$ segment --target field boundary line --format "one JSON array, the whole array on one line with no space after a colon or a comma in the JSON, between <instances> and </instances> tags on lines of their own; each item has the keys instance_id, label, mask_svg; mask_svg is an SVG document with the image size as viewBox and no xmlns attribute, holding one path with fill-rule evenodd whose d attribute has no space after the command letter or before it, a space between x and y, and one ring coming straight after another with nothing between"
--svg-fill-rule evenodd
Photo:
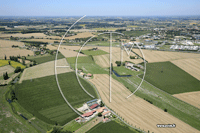
<instances>
[{"instance_id":1,"label":"field boundary line","mask_svg":"<svg viewBox=\"0 0 200 133\"><path fill-rule=\"evenodd\" d=\"M167 94L168 95L169 95L178 100L185 103L190 105L198 109L199 111L200 109L192 105L191 104L184 101L174 96L173 95L166 92L160 89L148 82L149 81L144 80L145 82L154 87L154 88L159 90ZM141 79L137 74L136 76L140 79ZM181 94L183 93L178 93ZM141 75L140 73L139 75ZM142 88L142 87L141 86L141 88Z\"/></svg>"}]
</instances>

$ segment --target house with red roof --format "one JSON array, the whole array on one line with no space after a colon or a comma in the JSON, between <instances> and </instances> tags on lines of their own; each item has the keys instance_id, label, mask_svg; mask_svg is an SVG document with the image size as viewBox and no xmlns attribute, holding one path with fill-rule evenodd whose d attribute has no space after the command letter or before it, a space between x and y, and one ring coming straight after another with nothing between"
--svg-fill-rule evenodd
<instances>
[{"instance_id":1,"label":"house with red roof","mask_svg":"<svg viewBox=\"0 0 200 133\"><path fill-rule=\"evenodd\" d=\"M92 110L99 107L99 104L95 103L97 104L93 104L92 106L90 106L91 111Z\"/></svg>"}]
</instances>

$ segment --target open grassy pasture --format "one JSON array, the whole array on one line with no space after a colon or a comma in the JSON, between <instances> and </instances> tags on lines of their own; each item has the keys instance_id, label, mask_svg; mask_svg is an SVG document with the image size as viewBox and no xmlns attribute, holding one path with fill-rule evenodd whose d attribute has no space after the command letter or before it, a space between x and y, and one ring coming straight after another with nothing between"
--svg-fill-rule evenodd
<instances>
[{"instance_id":1,"label":"open grassy pasture","mask_svg":"<svg viewBox=\"0 0 200 133\"><path fill-rule=\"evenodd\" d=\"M38 133L29 123L25 122L23 118L21 116L17 116L15 113L14 114L10 105L6 100L6 98L5 96L8 90L7 86L1 86L0 89L0 113L0 133L11 133L15 132L17 133L21 132L28 133Z\"/></svg>"},{"instance_id":2,"label":"open grassy pasture","mask_svg":"<svg viewBox=\"0 0 200 133\"><path fill-rule=\"evenodd\" d=\"M128 35L135 37L149 33L152 33L149 31L124 31L123 34Z\"/></svg>"},{"instance_id":3,"label":"open grassy pasture","mask_svg":"<svg viewBox=\"0 0 200 133\"><path fill-rule=\"evenodd\" d=\"M151 63L147 64L145 80L155 86L162 90L171 94L176 94L185 92L200 91L200 84L199 80L198 80L192 76L175 65L170 62L162 62L158 63ZM139 76L142 77L142 75Z\"/></svg>"},{"instance_id":4,"label":"open grassy pasture","mask_svg":"<svg viewBox=\"0 0 200 133\"><path fill-rule=\"evenodd\" d=\"M94 60L92 56L86 56L82 57L79 57L77 63L77 67L78 69L82 69L83 71L83 72L87 73L98 74L103 74L101 73L105 74L108 73L108 69L106 68L102 68L94 62ZM67 60L71 67L75 70L75 65L76 57L70 57L72 58L67 58Z\"/></svg>"},{"instance_id":5,"label":"open grassy pasture","mask_svg":"<svg viewBox=\"0 0 200 133\"><path fill-rule=\"evenodd\" d=\"M160 132L164 133L173 132L199 132L200 128L199 127L199 113L200 111L196 108L192 106L180 101L181 100L176 99L170 95L158 90L158 91L150 89L150 88L145 86L145 89L141 89L137 94L142 92L143 96L146 94L145 98L151 100L149 97L154 99L155 98L159 99L157 103L162 105L157 105L158 106L163 106L168 109L168 112L164 112L163 107L162 109L155 106L157 102L153 101L153 105L148 102L134 95L133 95L127 99L125 98L132 93L126 88L127 87L131 90L133 87L135 90L135 85L133 82L136 80L131 80L137 77L131 77L129 81L128 78L117 78L122 80L130 84L125 84L126 86L114 79L112 79L112 103L109 102L109 76L105 74L96 74L93 79L90 80L97 88L102 99L106 105L132 125L145 131L146 132L150 131L151 132ZM172 123L176 123L176 128L157 128L155 124L162 123L167 124Z\"/></svg>"},{"instance_id":6,"label":"open grassy pasture","mask_svg":"<svg viewBox=\"0 0 200 133\"><path fill-rule=\"evenodd\" d=\"M114 121L111 121L107 123L102 123L102 122L95 126L87 132L85 133L112 133L110 132L117 133L124 133L122 132L127 133L140 133L137 131L133 129L131 130L128 128L130 127L124 126Z\"/></svg>"},{"instance_id":7,"label":"open grassy pasture","mask_svg":"<svg viewBox=\"0 0 200 133\"><path fill-rule=\"evenodd\" d=\"M55 58L56 54L52 55L48 54L49 55L45 55L33 56L28 56L27 59L35 60L38 64L45 63L46 62L55 60ZM57 59L61 59L65 57L60 53L58 53Z\"/></svg>"},{"instance_id":8,"label":"open grassy pasture","mask_svg":"<svg viewBox=\"0 0 200 133\"><path fill-rule=\"evenodd\" d=\"M77 117L77 114L71 110L71 109L63 99L59 91L55 80L55 76L53 75L51 76L50 76L34 79L32 81L28 80L25 81L21 84L16 85L16 92L18 100L21 106L22 106L31 113L35 115L38 118L46 122L51 124L55 124L56 122L61 125L62 125L68 122ZM58 75L59 83L65 96L72 105L72 106L76 106L82 104L87 101L93 99L87 95L82 89L79 85L74 72L68 72L70 73L66 73L60 74ZM96 93L92 86L82 79L80 79L80 80L87 91L91 93L92 95L96 96Z\"/></svg>"},{"instance_id":9,"label":"open grassy pasture","mask_svg":"<svg viewBox=\"0 0 200 133\"><path fill-rule=\"evenodd\" d=\"M2 66L9 65L9 61L11 62L11 66L15 68L17 67L21 67L23 70L25 67L25 66L18 62L8 60L0 60L0 68Z\"/></svg>"},{"instance_id":10,"label":"open grassy pasture","mask_svg":"<svg viewBox=\"0 0 200 133\"><path fill-rule=\"evenodd\" d=\"M199 54L199 58L184 59L172 61L171 62L185 71L191 75L196 78L200 81L200 56Z\"/></svg>"},{"instance_id":11,"label":"open grassy pasture","mask_svg":"<svg viewBox=\"0 0 200 133\"><path fill-rule=\"evenodd\" d=\"M86 55L93 55L91 56L101 55L108 54L108 53L102 50L94 50L96 51L90 50L84 50L80 51L82 52Z\"/></svg>"}]
</instances>

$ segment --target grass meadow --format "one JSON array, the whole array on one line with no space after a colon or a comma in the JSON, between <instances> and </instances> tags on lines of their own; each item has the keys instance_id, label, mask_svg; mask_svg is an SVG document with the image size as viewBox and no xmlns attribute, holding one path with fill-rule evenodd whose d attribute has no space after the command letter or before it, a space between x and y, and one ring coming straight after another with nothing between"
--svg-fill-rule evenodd
<instances>
[{"instance_id":1,"label":"grass meadow","mask_svg":"<svg viewBox=\"0 0 200 133\"><path fill-rule=\"evenodd\" d=\"M83 50L80 52L82 52L86 55L93 55L91 56L99 55L110 54L102 50L94 50L96 51L90 50Z\"/></svg>"},{"instance_id":2,"label":"grass meadow","mask_svg":"<svg viewBox=\"0 0 200 133\"><path fill-rule=\"evenodd\" d=\"M147 65L145 79L146 81L168 93L172 94L176 94L180 93L196 91L200 91L200 85L199 80L198 80L189 74L172 63L170 62L160 62L158 63L148 63ZM141 78L144 75L140 75Z\"/></svg>"},{"instance_id":3,"label":"grass meadow","mask_svg":"<svg viewBox=\"0 0 200 133\"><path fill-rule=\"evenodd\" d=\"M120 124L115 121L109 121L111 122L103 123L102 122L98 124L92 128L88 131L85 133L111 133L109 132L118 133L139 133L139 132L133 129L130 130L129 127L125 126Z\"/></svg>"},{"instance_id":4,"label":"grass meadow","mask_svg":"<svg viewBox=\"0 0 200 133\"><path fill-rule=\"evenodd\" d=\"M87 73L98 74L106 74L108 73L108 69L106 68L102 68L94 62L93 56L89 55L91 56L88 56L78 57L77 63L77 67L78 69L82 69L83 71L83 72ZM69 57L71 58L67 58L67 61L74 70L75 70L75 65L76 57Z\"/></svg>"},{"instance_id":5,"label":"grass meadow","mask_svg":"<svg viewBox=\"0 0 200 133\"><path fill-rule=\"evenodd\" d=\"M57 86L54 75L50 76L35 79L31 80L26 80L21 84L16 85L16 94L20 105L31 113L38 118L49 124L54 124L58 123L59 125L63 125L68 122L77 117L79 116L66 104L60 93ZM59 83L64 94L67 99L71 104L72 106L76 106L82 104L87 101L92 100L92 98L85 93L79 85L74 72L68 72L70 73L66 73L60 74L58 75ZM96 93L92 86L84 80L80 78L80 80L85 89L93 95L96 96Z\"/></svg>"},{"instance_id":6,"label":"grass meadow","mask_svg":"<svg viewBox=\"0 0 200 133\"><path fill-rule=\"evenodd\" d=\"M34 60L39 64L51 61L55 60L55 55L56 57L55 53L54 55L47 54L49 55L44 55L40 56L42 55L36 56L27 56L27 59L32 60ZM60 59L65 58L60 52L57 57L57 59Z\"/></svg>"}]
</instances>

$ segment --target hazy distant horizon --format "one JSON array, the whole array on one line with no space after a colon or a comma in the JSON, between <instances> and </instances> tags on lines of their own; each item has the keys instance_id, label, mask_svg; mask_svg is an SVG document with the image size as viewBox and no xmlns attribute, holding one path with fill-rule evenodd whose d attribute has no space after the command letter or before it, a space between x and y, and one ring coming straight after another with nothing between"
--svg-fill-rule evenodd
<instances>
[{"instance_id":1,"label":"hazy distant horizon","mask_svg":"<svg viewBox=\"0 0 200 133\"><path fill-rule=\"evenodd\" d=\"M141 1L127 0L122 1L110 0L93 1L91 0L82 1L80 0L75 1L57 0L42 0L44 1L38 0L31 1L23 0L19 0L17 1L12 0L8 1L1 1L0 10L0 16L81 16L85 15L90 16L181 16L200 15L200 9L199 11L200 4L200 0L175 0L177 1L171 0L145 0Z\"/></svg>"}]
</instances>

